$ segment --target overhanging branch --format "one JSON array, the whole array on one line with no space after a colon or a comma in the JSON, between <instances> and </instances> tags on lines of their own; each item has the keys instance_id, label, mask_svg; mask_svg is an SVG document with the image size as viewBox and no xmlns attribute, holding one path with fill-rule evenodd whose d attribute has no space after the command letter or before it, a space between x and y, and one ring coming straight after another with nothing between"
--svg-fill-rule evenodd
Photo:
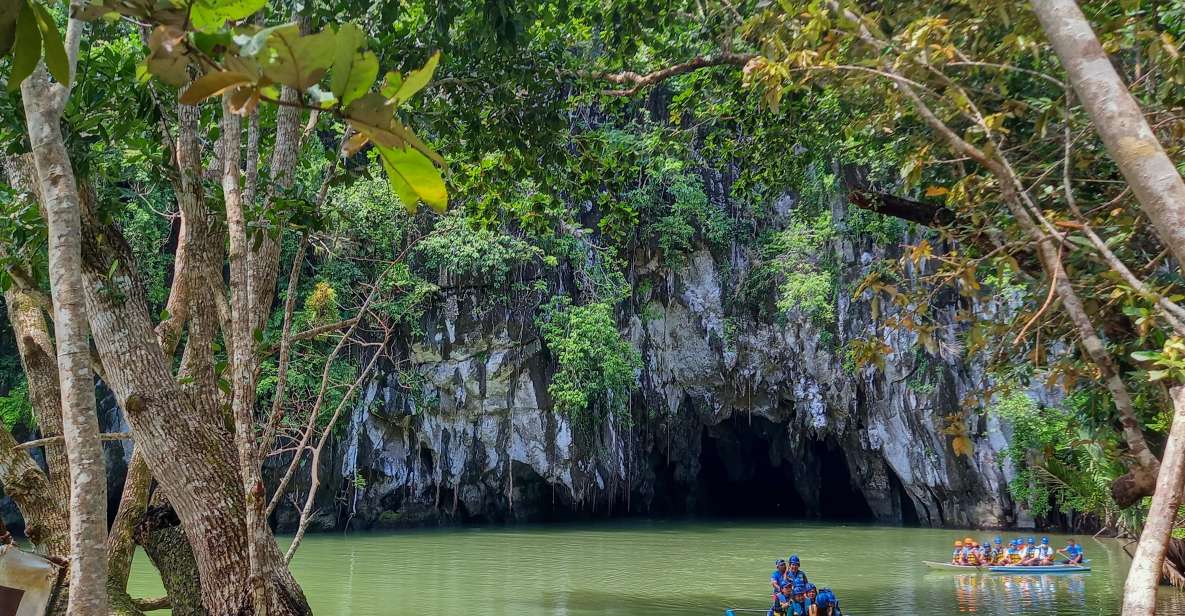
<instances>
[{"instance_id":1,"label":"overhanging branch","mask_svg":"<svg viewBox=\"0 0 1185 616\"><path fill-rule=\"evenodd\" d=\"M615 84L632 86L624 89L602 91L605 95L622 97L634 95L643 88L654 85L672 77L706 68L718 66L734 66L743 67L757 55L728 52L723 52L715 55L696 57L685 62L643 74L630 71L624 71L615 73L582 71L578 74L582 77L606 81Z\"/></svg>"}]
</instances>

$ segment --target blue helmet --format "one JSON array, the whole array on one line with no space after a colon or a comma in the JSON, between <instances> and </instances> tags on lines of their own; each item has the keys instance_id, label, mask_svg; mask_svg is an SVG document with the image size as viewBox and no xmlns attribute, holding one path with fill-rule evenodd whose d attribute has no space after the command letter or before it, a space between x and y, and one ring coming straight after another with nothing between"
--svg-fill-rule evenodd
<instances>
[{"instance_id":1,"label":"blue helmet","mask_svg":"<svg viewBox=\"0 0 1185 616\"><path fill-rule=\"evenodd\" d=\"M815 601L816 605L823 608L838 604L837 599L833 592L830 588L820 589Z\"/></svg>"},{"instance_id":2,"label":"blue helmet","mask_svg":"<svg viewBox=\"0 0 1185 616\"><path fill-rule=\"evenodd\" d=\"M1027 543L1030 544L1035 544L1035 540L1034 537L1029 536Z\"/></svg>"},{"instance_id":3,"label":"blue helmet","mask_svg":"<svg viewBox=\"0 0 1185 616\"><path fill-rule=\"evenodd\" d=\"M792 595L798 595L806 593L805 586L796 582L793 586Z\"/></svg>"},{"instance_id":4,"label":"blue helmet","mask_svg":"<svg viewBox=\"0 0 1185 616\"><path fill-rule=\"evenodd\" d=\"M790 564L800 564L800 560L798 556L795 554L790 556L789 561Z\"/></svg>"},{"instance_id":5,"label":"blue helmet","mask_svg":"<svg viewBox=\"0 0 1185 616\"><path fill-rule=\"evenodd\" d=\"M810 592L816 590L816 586L812 583L807 582L804 587L804 592Z\"/></svg>"},{"instance_id":6,"label":"blue helmet","mask_svg":"<svg viewBox=\"0 0 1185 616\"><path fill-rule=\"evenodd\" d=\"M785 563L787 562L783 559L777 559L775 562L775 566L779 566L787 564Z\"/></svg>"},{"instance_id":7,"label":"blue helmet","mask_svg":"<svg viewBox=\"0 0 1185 616\"><path fill-rule=\"evenodd\" d=\"M1049 540L1048 537L1042 537L1041 543L1044 545L1048 545L1049 544Z\"/></svg>"},{"instance_id":8,"label":"blue helmet","mask_svg":"<svg viewBox=\"0 0 1185 616\"><path fill-rule=\"evenodd\" d=\"M1002 542L1002 540L1000 536L996 536L994 540L994 542L996 545L1000 545Z\"/></svg>"}]
</instances>

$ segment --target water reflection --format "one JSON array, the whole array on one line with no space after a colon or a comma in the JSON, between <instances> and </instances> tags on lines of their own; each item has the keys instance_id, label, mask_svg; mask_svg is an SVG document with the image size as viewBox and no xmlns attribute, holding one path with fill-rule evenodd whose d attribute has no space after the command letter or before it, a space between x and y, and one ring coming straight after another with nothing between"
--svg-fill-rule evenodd
<instances>
[{"instance_id":1,"label":"water reflection","mask_svg":"<svg viewBox=\"0 0 1185 616\"><path fill-rule=\"evenodd\" d=\"M1090 573L1060 574L1015 574L1001 575L984 573L980 574L960 574L952 577L957 608L960 613L1014 614L1018 611L1049 614L1084 613L1087 607L1085 578Z\"/></svg>"}]
</instances>

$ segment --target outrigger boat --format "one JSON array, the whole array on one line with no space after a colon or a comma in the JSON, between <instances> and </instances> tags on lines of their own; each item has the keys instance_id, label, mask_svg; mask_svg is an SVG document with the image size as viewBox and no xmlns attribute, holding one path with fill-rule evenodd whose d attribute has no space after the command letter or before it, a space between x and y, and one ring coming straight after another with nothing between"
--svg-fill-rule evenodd
<instances>
[{"instance_id":1,"label":"outrigger boat","mask_svg":"<svg viewBox=\"0 0 1185 616\"><path fill-rule=\"evenodd\" d=\"M922 561L929 569L944 571L985 572L1004 574L1028 574L1089 572L1091 569L1088 560L1078 565L1064 564L1064 563L1049 565L1031 565L1027 566L1019 565L998 566L984 565L960 565L948 563L929 561Z\"/></svg>"},{"instance_id":2,"label":"outrigger boat","mask_svg":"<svg viewBox=\"0 0 1185 616\"><path fill-rule=\"evenodd\" d=\"M1019 565L1005 566L993 566L987 568L989 572L997 574L1023 574L1068 573L1087 572L1091 571L1089 561L1085 561L1081 564L1076 565L1070 564L1036 565L1024 566Z\"/></svg>"}]
</instances>

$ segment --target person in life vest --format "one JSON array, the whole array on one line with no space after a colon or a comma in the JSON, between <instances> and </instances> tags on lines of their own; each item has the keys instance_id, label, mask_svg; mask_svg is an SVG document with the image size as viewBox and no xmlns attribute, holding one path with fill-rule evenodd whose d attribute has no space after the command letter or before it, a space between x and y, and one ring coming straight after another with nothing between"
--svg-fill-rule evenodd
<instances>
[{"instance_id":1,"label":"person in life vest","mask_svg":"<svg viewBox=\"0 0 1185 616\"><path fill-rule=\"evenodd\" d=\"M1018 539L1017 539L1012 542L1008 557L1008 565L1019 565L1024 559L1024 551L1022 542Z\"/></svg>"},{"instance_id":2,"label":"person in life vest","mask_svg":"<svg viewBox=\"0 0 1185 616\"><path fill-rule=\"evenodd\" d=\"M1003 563L1006 557L1005 553L1005 549L1002 543L1002 539L1000 536L996 536L993 541L993 545L991 553L991 558L989 562L992 564L999 565Z\"/></svg>"},{"instance_id":3,"label":"person in life vest","mask_svg":"<svg viewBox=\"0 0 1185 616\"><path fill-rule=\"evenodd\" d=\"M976 542L969 537L964 539L964 542L962 564L969 566L977 566L980 564L978 556L978 551Z\"/></svg>"},{"instance_id":4,"label":"person in life vest","mask_svg":"<svg viewBox=\"0 0 1185 616\"><path fill-rule=\"evenodd\" d=\"M801 585L805 585L808 581L807 575L800 568L800 559L795 553L789 557L788 563L787 580L794 584Z\"/></svg>"},{"instance_id":5,"label":"person in life vest","mask_svg":"<svg viewBox=\"0 0 1185 616\"><path fill-rule=\"evenodd\" d=\"M1082 563L1084 559L1084 554L1080 545L1076 543L1074 539L1069 539L1065 548L1056 552L1066 557L1063 563L1076 565Z\"/></svg>"},{"instance_id":6,"label":"person in life vest","mask_svg":"<svg viewBox=\"0 0 1185 616\"><path fill-rule=\"evenodd\" d=\"M1042 537L1041 543L1036 547L1037 559L1037 565L1049 565L1053 564L1053 550L1050 545L1048 537Z\"/></svg>"},{"instance_id":7,"label":"person in life vest","mask_svg":"<svg viewBox=\"0 0 1185 616\"><path fill-rule=\"evenodd\" d=\"M1023 556L1020 564L1026 566L1030 566L1038 564L1039 558L1034 537L1029 537L1026 546L1023 547Z\"/></svg>"},{"instance_id":8,"label":"person in life vest","mask_svg":"<svg viewBox=\"0 0 1185 616\"><path fill-rule=\"evenodd\" d=\"M842 616L838 600L833 591L829 588L820 589L815 599L815 604L818 608L818 616Z\"/></svg>"},{"instance_id":9,"label":"person in life vest","mask_svg":"<svg viewBox=\"0 0 1185 616\"><path fill-rule=\"evenodd\" d=\"M767 616L787 616L790 612L793 601L793 585L790 583L785 583L774 595L773 604L767 614Z\"/></svg>"},{"instance_id":10,"label":"person in life vest","mask_svg":"<svg viewBox=\"0 0 1185 616\"><path fill-rule=\"evenodd\" d=\"M817 592L815 585L811 583L807 583L804 588L803 606L806 616L818 616L819 611L816 604Z\"/></svg>"},{"instance_id":11,"label":"person in life vest","mask_svg":"<svg viewBox=\"0 0 1185 616\"><path fill-rule=\"evenodd\" d=\"M956 540L954 544L954 550L952 554L951 563L957 565L963 564L962 559L962 554L963 542L960 540Z\"/></svg>"},{"instance_id":12,"label":"person in life vest","mask_svg":"<svg viewBox=\"0 0 1185 616\"><path fill-rule=\"evenodd\" d=\"M777 559L775 562L775 569L770 577L770 582L772 589L772 594L777 594L787 582L786 576L787 564L785 560L781 559Z\"/></svg>"},{"instance_id":13,"label":"person in life vest","mask_svg":"<svg viewBox=\"0 0 1185 616\"><path fill-rule=\"evenodd\" d=\"M806 586L805 584L795 584L792 589L791 602L788 607L787 616L808 616L804 602Z\"/></svg>"}]
</instances>

